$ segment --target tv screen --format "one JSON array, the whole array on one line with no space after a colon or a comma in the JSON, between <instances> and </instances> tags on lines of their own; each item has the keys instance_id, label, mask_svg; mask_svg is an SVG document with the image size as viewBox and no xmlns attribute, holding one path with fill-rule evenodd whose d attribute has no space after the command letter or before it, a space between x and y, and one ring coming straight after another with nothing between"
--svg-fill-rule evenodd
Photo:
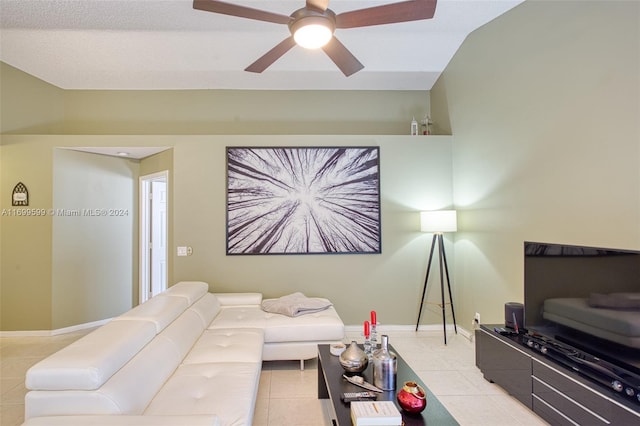
<instances>
[{"instance_id":1,"label":"tv screen","mask_svg":"<svg viewBox=\"0 0 640 426\"><path fill-rule=\"evenodd\" d=\"M640 281L640 251L533 242L524 242L524 328L590 351L600 351L605 346L615 353L619 348L632 359L640 361Z\"/></svg>"},{"instance_id":2,"label":"tv screen","mask_svg":"<svg viewBox=\"0 0 640 426\"><path fill-rule=\"evenodd\" d=\"M524 242L524 248L525 326L528 328L548 325L542 316L543 303L545 299L556 298L588 298L592 293L607 294L618 292L640 292L640 251L625 250L530 242Z\"/></svg>"}]
</instances>

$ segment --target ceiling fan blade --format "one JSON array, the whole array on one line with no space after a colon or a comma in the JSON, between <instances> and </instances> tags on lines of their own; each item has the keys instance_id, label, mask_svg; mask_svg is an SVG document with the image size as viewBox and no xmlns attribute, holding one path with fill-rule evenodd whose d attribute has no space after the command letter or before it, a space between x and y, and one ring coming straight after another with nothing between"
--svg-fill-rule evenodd
<instances>
[{"instance_id":1,"label":"ceiling fan blade","mask_svg":"<svg viewBox=\"0 0 640 426\"><path fill-rule=\"evenodd\" d=\"M355 73L364 68L364 67L348 49L334 36L322 49L343 73L347 77Z\"/></svg>"},{"instance_id":2,"label":"ceiling fan blade","mask_svg":"<svg viewBox=\"0 0 640 426\"><path fill-rule=\"evenodd\" d=\"M292 48L296 45L296 43L292 36L289 36L253 63L246 68L245 67L245 71L257 73L261 73Z\"/></svg>"},{"instance_id":3,"label":"ceiling fan blade","mask_svg":"<svg viewBox=\"0 0 640 426\"><path fill-rule=\"evenodd\" d=\"M306 0L306 6L309 8L317 9L323 11L327 9L329 4L329 0Z\"/></svg>"},{"instance_id":4,"label":"ceiling fan blade","mask_svg":"<svg viewBox=\"0 0 640 426\"><path fill-rule=\"evenodd\" d=\"M428 19L434 17L437 0L410 0L401 2L378 6L341 13L336 16L336 28L353 28L419 20Z\"/></svg>"},{"instance_id":5,"label":"ceiling fan blade","mask_svg":"<svg viewBox=\"0 0 640 426\"><path fill-rule=\"evenodd\" d=\"M206 11L233 16L268 22L283 24L288 24L291 18L288 16L261 10L239 5L224 2L216 0L194 0L193 5L194 9Z\"/></svg>"}]
</instances>

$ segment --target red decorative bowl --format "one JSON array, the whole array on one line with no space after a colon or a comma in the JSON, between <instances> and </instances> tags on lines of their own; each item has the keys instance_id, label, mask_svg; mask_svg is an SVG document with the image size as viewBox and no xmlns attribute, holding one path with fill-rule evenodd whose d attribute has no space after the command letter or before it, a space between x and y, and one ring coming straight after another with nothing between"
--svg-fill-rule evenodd
<instances>
[{"instance_id":1,"label":"red decorative bowl","mask_svg":"<svg viewBox=\"0 0 640 426\"><path fill-rule=\"evenodd\" d=\"M419 413L423 411L427 405L426 394L423 388L415 382L409 381L410 382L405 382L402 388L397 395L397 400L402 409L409 413Z\"/></svg>"}]
</instances>

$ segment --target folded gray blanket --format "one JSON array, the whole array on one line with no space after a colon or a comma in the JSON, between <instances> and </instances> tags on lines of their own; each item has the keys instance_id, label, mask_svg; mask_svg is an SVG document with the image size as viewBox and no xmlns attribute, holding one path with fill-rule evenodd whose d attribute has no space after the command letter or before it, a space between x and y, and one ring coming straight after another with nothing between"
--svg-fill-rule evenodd
<instances>
[{"instance_id":1,"label":"folded gray blanket","mask_svg":"<svg viewBox=\"0 0 640 426\"><path fill-rule=\"evenodd\" d=\"M262 302L262 309L267 312L281 314L293 317L317 312L328 309L332 304L329 300L321 298L312 298L306 297L303 293L297 292L275 299L267 299Z\"/></svg>"},{"instance_id":2,"label":"folded gray blanket","mask_svg":"<svg viewBox=\"0 0 640 426\"><path fill-rule=\"evenodd\" d=\"M619 309L640 309L640 293L624 293L612 293L608 294L592 293L589 298L588 303L590 306L598 308Z\"/></svg>"}]
</instances>

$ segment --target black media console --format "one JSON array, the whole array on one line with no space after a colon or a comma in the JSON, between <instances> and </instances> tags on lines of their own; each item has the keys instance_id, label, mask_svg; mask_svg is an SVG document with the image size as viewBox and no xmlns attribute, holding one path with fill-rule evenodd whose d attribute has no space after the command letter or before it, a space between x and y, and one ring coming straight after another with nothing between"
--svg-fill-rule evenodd
<instances>
[{"instance_id":1,"label":"black media console","mask_svg":"<svg viewBox=\"0 0 640 426\"><path fill-rule=\"evenodd\" d=\"M552 425L602 425L623 426L640 425L640 375L617 368L569 345L539 336L525 333L506 335L496 333L494 325L482 325L475 333L476 343L476 364L487 380L497 384Z\"/></svg>"}]
</instances>

